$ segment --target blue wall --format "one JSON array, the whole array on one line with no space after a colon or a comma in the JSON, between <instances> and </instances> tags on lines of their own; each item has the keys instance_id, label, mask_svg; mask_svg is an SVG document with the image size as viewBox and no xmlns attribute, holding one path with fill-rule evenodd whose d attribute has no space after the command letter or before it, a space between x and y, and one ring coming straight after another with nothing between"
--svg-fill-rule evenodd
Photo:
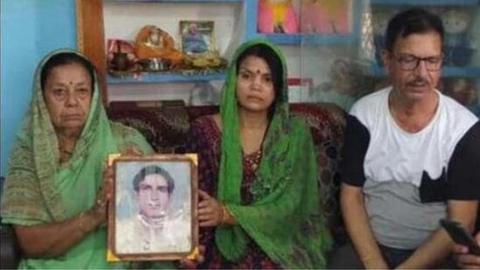
<instances>
[{"instance_id":1,"label":"blue wall","mask_svg":"<svg viewBox=\"0 0 480 270\"><path fill-rule=\"evenodd\" d=\"M0 56L1 67L0 92L0 113L1 118L0 135L0 176L6 176L8 158L15 139L15 135L21 126L21 123L30 101L33 77L37 63L48 52L58 48L76 48L76 33L75 0L0 0L1 49Z\"/></svg>"}]
</instances>

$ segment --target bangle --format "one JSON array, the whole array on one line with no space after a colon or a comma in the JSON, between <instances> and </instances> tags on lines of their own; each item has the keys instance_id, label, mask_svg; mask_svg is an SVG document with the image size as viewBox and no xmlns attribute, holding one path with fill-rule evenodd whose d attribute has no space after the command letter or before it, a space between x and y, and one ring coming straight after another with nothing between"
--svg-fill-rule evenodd
<instances>
[{"instance_id":1,"label":"bangle","mask_svg":"<svg viewBox=\"0 0 480 270\"><path fill-rule=\"evenodd\" d=\"M223 225L224 219L224 213L223 208L224 210L224 205L220 203L219 205L220 205L221 212L220 210L218 219L219 225Z\"/></svg>"},{"instance_id":2,"label":"bangle","mask_svg":"<svg viewBox=\"0 0 480 270\"><path fill-rule=\"evenodd\" d=\"M226 206L224 205L222 205L222 215L221 224L224 225L228 224L229 217L230 215Z\"/></svg>"}]
</instances>

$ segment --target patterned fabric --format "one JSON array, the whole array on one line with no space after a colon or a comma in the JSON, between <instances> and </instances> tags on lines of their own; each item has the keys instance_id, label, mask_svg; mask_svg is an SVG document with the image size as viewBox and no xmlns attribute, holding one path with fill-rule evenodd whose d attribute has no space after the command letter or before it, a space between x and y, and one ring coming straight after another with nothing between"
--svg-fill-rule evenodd
<instances>
[{"instance_id":1,"label":"patterned fabric","mask_svg":"<svg viewBox=\"0 0 480 270\"><path fill-rule=\"evenodd\" d=\"M345 118L346 114L341 108L333 104L322 103L320 104L295 104L291 105L291 110L293 114L303 117L309 125L311 129L319 171L320 171L318 181L321 200L321 206L326 217L328 226L335 239L335 244L343 244L347 239L347 235L344 227L343 220L340 213L339 196L340 179L339 164L341 158L340 151L343 144L344 132L346 124Z\"/></svg>"},{"instance_id":2,"label":"patterned fabric","mask_svg":"<svg viewBox=\"0 0 480 270\"><path fill-rule=\"evenodd\" d=\"M150 153L152 149L141 135L134 129L108 121L101 102L97 78L94 78L95 86L88 118L71 157L67 162L60 164L59 151L57 137L44 101L40 83L40 73L46 61L55 54L74 51L56 51L45 58L38 66L33 89L33 98L23 124L23 128L19 133L10 160L4 195L2 199L1 212L3 222L18 225L35 225L52 223L71 218L92 207L98 190L103 182L103 171L107 154L123 151L128 147L134 146L146 153ZM44 269L53 268L100 268L123 267L119 264L110 264L106 262L106 228L101 228L91 233L60 257L47 259L39 258L34 259L25 258L21 261L20 268L40 268Z\"/></svg>"},{"instance_id":3,"label":"patterned fabric","mask_svg":"<svg viewBox=\"0 0 480 270\"><path fill-rule=\"evenodd\" d=\"M150 143L156 152L163 153L170 153L174 152L176 148L180 146L190 127L189 118L185 107L162 107L146 106L141 102L114 102L109 108L109 115L110 119L116 120L124 124L132 127L140 131Z\"/></svg>"}]
</instances>

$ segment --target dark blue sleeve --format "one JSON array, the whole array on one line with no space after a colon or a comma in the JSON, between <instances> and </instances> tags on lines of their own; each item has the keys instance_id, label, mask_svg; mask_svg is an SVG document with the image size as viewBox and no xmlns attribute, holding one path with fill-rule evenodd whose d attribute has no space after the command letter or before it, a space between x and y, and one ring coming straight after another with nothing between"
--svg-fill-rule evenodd
<instances>
[{"instance_id":1,"label":"dark blue sleeve","mask_svg":"<svg viewBox=\"0 0 480 270\"><path fill-rule=\"evenodd\" d=\"M365 181L364 162L370 139L370 134L367 128L355 117L351 115L347 115L347 125L345 135L345 141L342 150L342 160L340 166L342 174L342 182L355 186L363 186Z\"/></svg>"},{"instance_id":2,"label":"dark blue sleeve","mask_svg":"<svg viewBox=\"0 0 480 270\"><path fill-rule=\"evenodd\" d=\"M461 200L480 200L480 120L468 130L457 144L448 165L447 174L447 195L448 199Z\"/></svg>"}]
</instances>

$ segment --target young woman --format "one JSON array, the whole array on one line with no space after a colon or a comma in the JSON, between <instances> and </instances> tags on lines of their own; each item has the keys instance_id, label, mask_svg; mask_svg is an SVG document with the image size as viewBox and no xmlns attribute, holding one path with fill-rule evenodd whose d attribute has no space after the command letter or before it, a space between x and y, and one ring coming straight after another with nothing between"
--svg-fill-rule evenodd
<instances>
[{"instance_id":1,"label":"young woman","mask_svg":"<svg viewBox=\"0 0 480 270\"><path fill-rule=\"evenodd\" d=\"M321 268L325 266L324 253L331 243L320 208L317 180L317 165L310 130L303 121L290 115L288 108L287 73L285 61L279 49L264 40L253 40L242 45L237 51L232 61L224 90L219 114L198 118L192 126L188 150L199 153L199 178L200 184L199 225L204 228L202 242L206 246L205 263L200 267L213 268Z\"/></svg>"}]
</instances>

